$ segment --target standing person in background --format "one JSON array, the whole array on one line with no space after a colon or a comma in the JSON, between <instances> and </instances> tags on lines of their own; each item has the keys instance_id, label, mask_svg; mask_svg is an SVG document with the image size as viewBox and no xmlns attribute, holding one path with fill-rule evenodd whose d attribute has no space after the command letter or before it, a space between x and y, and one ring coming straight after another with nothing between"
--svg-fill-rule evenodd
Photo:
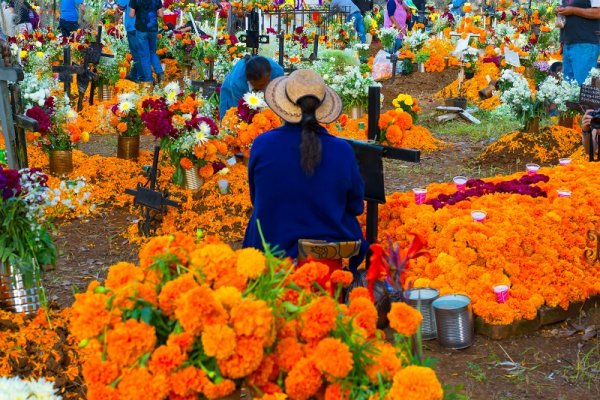
<instances>
[{"instance_id":1,"label":"standing person in background","mask_svg":"<svg viewBox=\"0 0 600 400\"><path fill-rule=\"evenodd\" d=\"M598 58L600 51L600 42L598 36L600 29L600 0L563 0L563 6L556 8L556 14L566 17L564 26L561 30L561 40L564 44L563 51L563 77L569 79L575 79L581 86L592 68L596 67Z\"/></svg>"},{"instance_id":2,"label":"standing person in background","mask_svg":"<svg viewBox=\"0 0 600 400\"><path fill-rule=\"evenodd\" d=\"M351 0L332 0L330 7L331 12L338 9L344 12L349 12L346 18L346 22L353 21L353 24L361 43L366 43L366 33L364 25L364 20L360 10Z\"/></svg>"},{"instance_id":3,"label":"standing person in background","mask_svg":"<svg viewBox=\"0 0 600 400\"><path fill-rule=\"evenodd\" d=\"M132 56L133 63L129 73L126 78L132 81L137 82L141 79L139 51L139 45L136 33L135 24L136 18L130 16L130 5L129 7L130 0L117 0L117 5L124 10L124 26L126 30L127 38L130 52Z\"/></svg>"},{"instance_id":4,"label":"standing person in background","mask_svg":"<svg viewBox=\"0 0 600 400\"><path fill-rule=\"evenodd\" d=\"M384 27L397 29L400 33L396 40L395 47L396 50L401 48L402 44L402 39L406 31L407 16L410 12L410 10L403 0L388 0L384 14Z\"/></svg>"},{"instance_id":5,"label":"standing person in background","mask_svg":"<svg viewBox=\"0 0 600 400\"><path fill-rule=\"evenodd\" d=\"M8 5L13 8L16 16L14 20L15 26L15 34L19 34L28 33L33 31L33 27L31 23L29 11L32 7L25 1L17 1L11 0Z\"/></svg>"},{"instance_id":6,"label":"standing person in background","mask_svg":"<svg viewBox=\"0 0 600 400\"><path fill-rule=\"evenodd\" d=\"M60 11L59 29L60 29L63 36L68 37L72 32L76 31L79 27L79 20L80 12L82 17L83 17L85 11L85 7L82 0L61 0Z\"/></svg>"},{"instance_id":7,"label":"standing person in background","mask_svg":"<svg viewBox=\"0 0 600 400\"><path fill-rule=\"evenodd\" d=\"M164 80L164 73L159 59L156 52L158 29L158 22L157 18L163 16L162 4L162 0L130 0L129 6L130 10L129 16L132 18L136 17L135 23L136 35L139 46L139 54L141 73L141 80L144 82L154 82L152 74L152 67L156 74L158 83Z\"/></svg>"},{"instance_id":8,"label":"standing person in background","mask_svg":"<svg viewBox=\"0 0 600 400\"><path fill-rule=\"evenodd\" d=\"M450 10L453 15L458 16L464 16L465 14L463 10L463 7L467 0L452 0L451 2L451 6Z\"/></svg>"}]
</instances>

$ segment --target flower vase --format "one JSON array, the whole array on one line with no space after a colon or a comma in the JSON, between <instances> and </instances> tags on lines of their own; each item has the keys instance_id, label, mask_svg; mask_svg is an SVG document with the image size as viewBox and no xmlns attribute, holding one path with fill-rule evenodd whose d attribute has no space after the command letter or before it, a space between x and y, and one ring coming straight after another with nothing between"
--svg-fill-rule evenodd
<instances>
[{"instance_id":1,"label":"flower vase","mask_svg":"<svg viewBox=\"0 0 600 400\"><path fill-rule=\"evenodd\" d=\"M184 171L183 188L189 190L196 191L200 189L203 184L203 178L199 174L199 169L195 164L192 168L182 170Z\"/></svg>"},{"instance_id":2,"label":"flower vase","mask_svg":"<svg viewBox=\"0 0 600 400\"><path fill-rule=\"evenodd\" d=\"M417 64L419 74L420 73L425 73L426 71L425 72L425 67L424 63L421 62Z\"/></svg>"},{"instance_id":3,"label":"flower vase","mask_svg":"<svg viewBox=\"0 0 600 400\"><path fill-rule=\"evenodd\" d=\"M572 129L573 127L574 120L572 116L566 116L560 115L559 117L558 124L559 126L568 128Z\"/></svg>"},{"instance_id":4,"label":"flower vase","mask_svg":"<svg viewBox=\"0 0 600 400\"><path fill-rule=\"evenodd\" d=\"M526 123L525 128L525 132L537 134L538 133L540 128L539 126L540 122L540 118L538 117L531 117Z\"/></svg>"},{"instance_id":5,"label":"flower vase","mask_svg":"<svg viewBox=\"0 0 600 400\"><path fill-rule=\"evenodd\" d=\"M350 110L350 115L352 119L359 119L364 113L364 108L361 106L352 106Z\"/></svg>"},{"instance_id":6,"label":"flower vase","mask_svg":"<svg viewBox=\"0 0 600 400\"><path fill-rule=\"evenodd\" d=\"M65 175L73 171L72 152L71 150L51 150L49 154L49 165L50 173L54 175L59 176Z\"/></svg>"},{"instance_id":7,"label":"flower vase","mask_svg":"<svg viewBox=\"0 0 600 400\"><path fill-rule=\"evenodd\" d=\"M24 284L22 273L16 269L11 265L0 262L0 307L16 313L22 313L30 315L36 313L41 306L40 293L40 288L35 282L31 288L26 288Z\"/></svg>"},{"instance_id":8,"label":"flower vase","mask_svg":"<svg viewBox=\"0 0 600 400\"><path fill-rule=\"evenodd\" d=\"M105 84L100 84L98 87L98 95L99 101L108 101L112 100L113 96L113 88Z\"/></svg>"},{"instance_id":9,"label":"flower vase","mask_svg":"<svg viewBox=\"0 0 600 400\"><path fill-rule=\"evenodd\" d=\"M118 135L117 157L119 158L129 160L137 160L139 156L140 137L139 135L133 136L122 136Z\"/></svg>"}]
</instances>

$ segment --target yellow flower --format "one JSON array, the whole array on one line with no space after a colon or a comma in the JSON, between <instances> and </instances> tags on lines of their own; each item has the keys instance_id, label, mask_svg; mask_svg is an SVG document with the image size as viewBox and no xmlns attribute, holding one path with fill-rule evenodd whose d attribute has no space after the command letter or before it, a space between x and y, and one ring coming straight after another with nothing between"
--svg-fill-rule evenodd
<instances>
[{"instance_id":1,"label":"yellow flower","mask_svg":"<svg viewBox=\"0 0 600 400\"><path fill-rule=\"evenodd\" d=\"M256 279L262 274L265 269L266 258L261 251L251 248L246 248L239 251L236 263L236 267L237 273L249 279Z\"/></svg>"},{"instance_id":2,"label":"yellow flower","mask_svg":"<svg viewBox=\"0 0 600 400\"><path fill-rule=\"evenodd\" d=\"M40 51L39 51L35 53L38 58L44 58L44 53Z\"/></svg>"},{"instance_id":3,"label":"yellow flower","mask_svg":"<svg viewBox=\"0 0 600 400\"><path fill-rule=\"evenodd\" d=\"M85 143L87 143L89 141L90 135L88 131L83 131L81 134L81 140Z\"/></svg>"},{"instance_id":4,"label":"yellow flower","mask_svg":"<svg viewBox=\"0 0 600 400\"><path fill-rule=\"evenodd\" d=\"M27 57L28 52L24 50L21 50L20 54L20 58L22 59L26 57Z\"/></svg>"}]
</instances>

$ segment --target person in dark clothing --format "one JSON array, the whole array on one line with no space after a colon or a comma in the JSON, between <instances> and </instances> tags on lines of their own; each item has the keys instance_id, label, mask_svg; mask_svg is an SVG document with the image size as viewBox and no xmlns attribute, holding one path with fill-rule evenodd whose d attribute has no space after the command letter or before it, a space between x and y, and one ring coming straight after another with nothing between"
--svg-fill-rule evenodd
<instances>
[{"instance_id":1,"label":"person in dark clothing","mask_svg":"<svg viewBox=\"0 0 600 400\"><path fill-rule=\"evenodd\" d=\"M152 73L152 68L157 76L157 81L160 82L164 80L164 72L159 58L156 53L158 34L158 17L163 17L162 0L130 0L130 18L136 17L135 22L135 28L139 54L141 82L155 82Z\"/></svg>"},{"instance_id":2,"label":"person in dark clothing","mask_svg":"<svg viewBox=\"0 0 600 400\"><path fill-rule=\"evenodd\" d=\"M248 167L249 186L251 199L254 208L244 239L244 247L263 248L259 227L267 243L284 251L289 257L297 258L299 239L311 239L331 242L360 241L360 253L350 259L350 268L355 271L364 258L368 246L357 218L364 210L364 186L353 149L345 140L330 135L321 125L335 121L341 113L343 106L340 98L331 88L327 87L319 74L309 70L296 70L286 77L275 78L266 88L265 99L272 110L286 122L282 127L274 129L257 137L252 145Z\"/></svg>"},{"instance_id":3,"label":"person in dark clothing","mask_svg":"<svg viewBox=\"0 0 600 400\"><path fill-rule=\"evenodd\" d=\"M63 36L68 37L72 32L76 31L79 27L79 22L80 12L82 16L85 11L85 7L82 0L61 0L60 10L60 14L59 27Z\"/></svg>"}]
</instances>

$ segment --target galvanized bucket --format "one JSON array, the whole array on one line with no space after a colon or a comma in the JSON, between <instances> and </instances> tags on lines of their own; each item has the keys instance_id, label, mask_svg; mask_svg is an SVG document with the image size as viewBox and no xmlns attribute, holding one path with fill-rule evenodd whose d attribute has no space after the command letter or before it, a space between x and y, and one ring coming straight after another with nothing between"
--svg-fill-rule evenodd
<instances>
[{"instance_id":1,"label":"galvanized bucket","mask_svg":"<svg viewBox=\"0 0 600 400\"><path fill-rule=\"evenodd\" d=\"M472 345L474 340L474 322L470 303L472 302L469 297L462 295L447 295L437 298L432 304L434 310L437 328L437 337L439 342L443 347L451 349L461 349L466 348Z\"/></svg>"},{"instance_id":2,"label":"galvanized bucket","mask_svg":"<svg viewBox=\"0 0 600 400\"><path fill-rule=\"evenodd\" d=\"M436 322L432 304L439 296L439 290L432 288L413 288L407 294L407 303L421 312L423 319L421 326L422 338L424 340L428 340L435 339L437 336Z\"/></svg>"},{"instance_id":3,"label":"galvanized bucket","mask_svg":"<svg viewBox=\"0 0 600 400\"><path fill-rule=\"evenodd\" d=\"M17 313L34 314L41 306L38 286L34 284L33 288L25 288L21 273L10 266L0 263L0 305L4 308Z\"/></svg>"}]
</instances>

